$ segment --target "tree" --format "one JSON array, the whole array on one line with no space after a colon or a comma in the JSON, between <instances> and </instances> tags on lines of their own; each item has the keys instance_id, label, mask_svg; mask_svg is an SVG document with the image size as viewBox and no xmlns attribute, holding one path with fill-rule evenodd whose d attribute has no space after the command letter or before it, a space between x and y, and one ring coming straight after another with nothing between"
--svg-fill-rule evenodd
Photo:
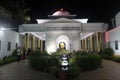
<instances>
[{"instance_id":1,"label":"tree","mask_svg":"<svg viewBox=\"0 0 120 80\"><path fill-rule=\"evenodd\" d=\"M25 21L26 23L25 19L26 21L26 15L28 19L28 17L27 13L30 9L29 8L25 8L25 4L24 0L1 0L0 2L2 6L6 8L6 9L12 13L12 17L13 21L16 26L24 23Z\"/></svg>"}]
</instances>

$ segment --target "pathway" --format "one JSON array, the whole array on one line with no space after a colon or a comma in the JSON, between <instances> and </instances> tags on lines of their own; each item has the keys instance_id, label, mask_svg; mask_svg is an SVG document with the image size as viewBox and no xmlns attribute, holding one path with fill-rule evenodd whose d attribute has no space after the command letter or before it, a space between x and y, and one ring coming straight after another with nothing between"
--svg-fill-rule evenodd
<instances>
[{"instance_id":1,"label":"pathway","mask_svg":"<svg viewBox=\"0 0 120 80\"><path fill-rule=\"evenodd\" d=\"M53 75L45 73L43 73L36 71L32 70L28 65L28 61L26 60L27 61L16 62L8 64L4 66L0 67L0 80L56 80ZM103 67L101 69L85 72L81 72L80 71L79 78L75 80L120 80L120 63L112 62L114 61L103 60L103 65L102 63Z\"/></svg>"}]
</instances>

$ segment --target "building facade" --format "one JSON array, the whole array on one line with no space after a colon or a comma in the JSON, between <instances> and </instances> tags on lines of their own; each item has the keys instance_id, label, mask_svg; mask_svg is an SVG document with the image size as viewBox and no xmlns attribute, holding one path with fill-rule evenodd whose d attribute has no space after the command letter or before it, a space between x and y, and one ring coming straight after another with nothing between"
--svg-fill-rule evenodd
<instances>
[{"instance_id":1,"label":"building facade","mask_svg":"<svg viewBox=\"0 0 120 80\"><path fill-rule=\"evenodd\" d=\"M15 50L19 45L22 49L24 46L27 51L29 47L30 48L34 51L34 50L38 49L42 51L46 51L50 54L55 51L59 49L59 48L63 48L70 51L77 50L83 50L87 51L87 50L100 52L99 51L102 49L106 48L105 32L106 32L108 25L104 23L87 23L87 20L89 19L76 19L74 18L78 15L71 15L69 12L62 10L57 11L51 15L48 15L49 19L37 19L38 24L23 24L19 26L19 32L18 32L11 30L14 27L11 22L11 13L2 7L0 7L0 58L4 58L2 57L11 55L14 50Z\"/></svg>"},{"instance_id":2,"label":"building facade","mask_svg":"<svg viewBox=\"0 0 120 80\"><path fill-rule=\"evenodd\" d=\"M107 47L108 47L112 48L115 52L115 55L120 55L120 35L119 37L120 31L120 12L115 16L114 23L112 23L116 25L113 25L114 28L106 32L106 39Z\"/></svg>"},{"instance_id":3,"label":"building facade","mask_svg":"<svg viewBox=\"0 0 120 80\"><path fill-rule=\"evenodd\" d=\"M23 36L23 40L21 41L25 44L20 44L21 46L25 46L26 50L28 48L32 48L30 49L35 50L37 48L39 48L41 50L45 50L50 54L60 48L61 43L64 44L64 48L70 51L77 50L86 50L95 51L99 52L100 50L105 48L106 47L105 38L105 33L107 29L108 25L104 23L87 23L87 20L89 19L75 19L75 16L77 15L70 15L70 13L66 11L62 10L59 10L52 14L54 15L49 15L47 16L51 19L37 19L38 24L23 24L19 26L19 33Z\"/></svg>"},{"instance_id":4,"label":"building facade","mask_svg":"<svg viewBox=\"0 0 120 80\"><path fill-rule=\"evenodd\" d=\"M11 17L11 13L4 8L0 6L0 58L3 58L4 56L8 56L12 54L13 50L16 49L16 48L19 44L19 33L15 31L11 30L12 29L13 29L12 21Z\"/></svg>"}]
</instances>

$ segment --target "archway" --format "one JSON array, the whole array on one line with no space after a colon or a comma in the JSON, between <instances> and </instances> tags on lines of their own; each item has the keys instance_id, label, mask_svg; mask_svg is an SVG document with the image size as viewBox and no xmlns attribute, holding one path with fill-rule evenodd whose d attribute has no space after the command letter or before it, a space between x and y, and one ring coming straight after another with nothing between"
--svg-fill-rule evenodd
<instances>
[{"instance_id":1,"label":"archway","mask_svg":"<svg viewBox=\"0 0 120 80\"><path fill-rule=\"evenodd\" d=\"M59 38L56 39L57 49L59 49L60 47L61 44L61 48L64 48L67 50L70 50L70 42L69 38L65 35L61 35L57 37Z\"/></svg>"}]
</instances>

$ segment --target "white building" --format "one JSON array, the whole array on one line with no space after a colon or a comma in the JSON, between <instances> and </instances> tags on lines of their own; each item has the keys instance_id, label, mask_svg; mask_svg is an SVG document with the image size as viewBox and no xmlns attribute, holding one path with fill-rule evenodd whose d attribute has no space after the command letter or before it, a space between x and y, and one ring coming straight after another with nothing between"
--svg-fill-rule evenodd
<instances>
[{"instance_id":1,"label":"white building","mask_svg":"<svg viewBox=\"0 0 120 80\"><path fill-rule=\"evenodd\" d=\"M120 55L120 34L119 36L120 32L120 11L115 17L115 23L113 23L117 25L116 26L115 25L113 29L106 32L106 42L108 45L108 47L112 48L115 52L116 55Z\"/></svg>"},{"instance_id":2,"label":"white building","mask_svg":"<svg viewBox=\"0 0 120 80\"><path fill-rule=\"evenodd\" d=\"M0 58L3 58L4 56L8 56L12 54L13 50L16 49L17 45L18 47L19 41L19 33L15 31L11 30L12 29L13 29L12 23L10 22L12 22L11 17L11 13L2 7L0 5Z\"/></svg>"},{"instance_id":3,"label":"white building","mask_svg":"<svg viewBox=\"0 0 120 80\"><path fill-rule=\"evenodd\" d=\"M107 29L107 24L101 23L87 23L87 20L89 19L75 19L75 16L77 15L70 15L70 13L62 9L62 10L57 11L51 15L49 15L47 16L51 19L37 19L38 24L23 24L19 26L19 31L22 36L23 33L22 39L25 39L21 41L23 42L24 40L24 44L20 44L21 46L25 46L26 50L28 48L32 48L30 49L35 50L36 48L40 48L41 50L45 50L51 54L51 52L53 52L60 48L61 43L64 43L65 49L70 50L68 51L78 50L82 50L80 49L87 50L96 51L100 51L100 49L104 49L106 47L105 40L105 33Z\"/></svg>"},{"instance_id":4,"label":"white building","mask_svg":"<svg viewBox=\"0 0 120 80\"><path fill-rule=\"evenodd\" d=\"M18 32L11 30L13 26L11 25L10 21L5 21L5 20L10 20L11 15L10 14L8 11L3 8L0 8L0 58L3 58L4 56L8 56L12 54L13 50L17 48L18 46L23 47L25 47L26 51L29 47L30 48L33 50L38 49L38 47L41 51L46 50L50 54L60 48L61 45L65 47L64 48L70 51L77 50L87 50L89 49L91 51L100 51L100 50L105 48L106 46L105 37L105 33L107 29L107 24L103 23L87 23L87 20L89 19L75 19L76 15L70 15L70 13L66 11L62 10L57 11L52 15L48 15L49 19L37 19L38 24L23 24L19 26L19 32ZM6 13L6 17L5 15ZM4 20L2 19L6 19Z\"/></svg>"}]
</instances>

